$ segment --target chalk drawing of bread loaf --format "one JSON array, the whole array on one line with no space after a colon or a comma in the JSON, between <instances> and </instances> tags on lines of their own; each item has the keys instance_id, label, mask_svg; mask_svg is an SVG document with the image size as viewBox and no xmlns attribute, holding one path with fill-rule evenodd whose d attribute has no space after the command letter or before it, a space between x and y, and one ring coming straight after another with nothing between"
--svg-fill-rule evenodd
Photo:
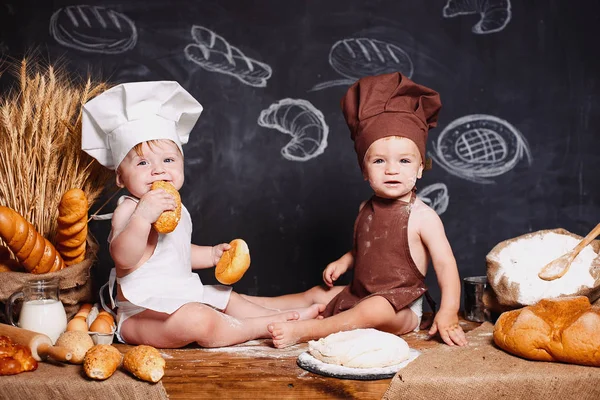
<instances>
[{"instance_id":1,"label":"chalk drawing of bread loaf","mask_svg":"<svg viewBox=\"0 0 600 400\"><path fill-rule=\"evenodd\" d=\"M367 38L347 38L337 42L331 47L329 55L329 63L335 71L347 79L335 80L321 83L314 86L311 91L324 89L329 87L343 85L350 85L360 78L366 76L376 75L398 71L410 78L414 72L414 65L409 55L401 48L394 44L375 39Z\"/></svg>"},{"instance_id":2,"label":"chalk drawing of bread loaf","mask_svg":"<svg viewBox=\"0 0 600 400\"><path fill-rule=\"evenodd\" d=\"M195 42L187 45L184 50L185 57L208 71L218 72L232 76L244 83L256 87L266 87L267 81L272 76L272 70L270 66L246 56L242 51L228 43L225 39L209 29L198 25L194 25L191 30L191 35Z\"/></svg>"},{"instance_id":3,"label":"chalk drawing of bread loaf","mask_svg":"<svg viewBox=\"0 0 600 400\"><path fill-rule=\"evenodd\" d=\"M307 161L323 153L327 145L327 140L329 128L321 111L317 109L308 101L301 99L293 99L287 98L279 101L261 112L258 119L258 125L264 127L275 129L292 137L290 141L281 151L282 156L287 159L293 161Z\"/></svg>"},{"instance_id":4,"label":"chalk drawing of bread loaf","mask_svg":"<svg viewBox=\"0 0 600 400\"><path fill-rule=\"evenodd\" d=\"M526 139L516 128L506 121L491 115L476 114L464 116L447 125L432 146L433 151L428 153L434 161L449 173L474 182L485 184L495 183L490 178L498 176L507 172L514 168L523 157L527 157L527 161L530 166L532 159Z\"/></svg>"},{"instance_id":5,"label":"chalk drawing of bread loaf","mask_svg":"<svg viewBox=\"0 0 600 400\"><path fill-rule=\"evenodd\" d=\"M472 32L476 34L488 34L501 31L510 21L512 14L510 0L448 0L446 5L443 9L443 15L446 19L460 15L480 14L481 18L472 28Z\"/></svg>"},{"instance_id":6,"label":"chalk drawing of bread loaf","mask_svg":"<svg viewBox=\"0 0 600 400\"><path fill-rule=\"evenodd\" d=\"M116 54L125 52L136 46L138 34L135 24L126 15L104 7L84 5L66 6L58 10L51 16L49 29L52 37L61 45L86 52L109 54Z\"/></svg>"}]
</instances>

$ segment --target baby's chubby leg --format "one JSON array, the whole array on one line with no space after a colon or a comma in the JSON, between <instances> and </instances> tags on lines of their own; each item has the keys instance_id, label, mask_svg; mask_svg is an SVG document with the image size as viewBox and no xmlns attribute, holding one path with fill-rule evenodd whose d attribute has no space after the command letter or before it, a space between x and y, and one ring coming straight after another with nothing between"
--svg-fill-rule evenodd
<instances>
[{"instance_id":1,"label":"baby's chubby leg","mask_svg":"<svg viewBox=\"0 0 600 400\"><path fill-rule=\"evenodd\" d=\"M269 324L268 329L272 336L274 347L283 348L299 343L322 338L336 332L362 328L375 328L396 334L403 334L411 331L417 326L417 316L408 308L401 310L397 313L389 302L381 296L374 296L360 302L354 307L348 310L327 318L318 320L275 322Z\"/></svg>"},{"instance_id":2,"label":"baby's chubby leg","mask_svg":"<svg viewBox=\"0 0 600 400\"><path fill-rule=\"evenodd\" d=\"M244 299L267 308L281 310L288 310L303 307L309 307L314 304L327 304L338 294L343 290L345 286L336 286L329 288L325 286L316 286L303 292L273 297L265 297L251 296L240 294Z\"/></svg>"},{"instance_id":3,"label":"baby's chubby leg","mask_svg":"<svg viewBox=\"0 0 600 400\"><path fill-rule=\"evenodd\" d=\"M280 322L297 319L298 312L288 312L272 315L253 318L240 319L227 315L201 303L188 303L170 315L147 310L128 319L122 325L121 333L124 339L130 344L145 344L160 348L180 348L190 343L195 342L204 347L219 347L232 345L255 339L270 337L267 327L270 322Z\"/></svg>"},{"instance_id":4,"label":"baby's chubby leg","mask_svg":"<svg viewBox=\"0 0 600 400\"><path fill-rule=\"evenodd\" d=\"M230 299L224 312L228 315L238 318L249 318L275 315L282 312L282 310L275 310L255 303L248 300L247 297L232 291L231 294ZM324 310L325 306L324 304L313 304L305 306L299 306L284 310L287 311L295 311L298 315L298 319L302 320L315 318Z\"/></svg>"}]
</instances>

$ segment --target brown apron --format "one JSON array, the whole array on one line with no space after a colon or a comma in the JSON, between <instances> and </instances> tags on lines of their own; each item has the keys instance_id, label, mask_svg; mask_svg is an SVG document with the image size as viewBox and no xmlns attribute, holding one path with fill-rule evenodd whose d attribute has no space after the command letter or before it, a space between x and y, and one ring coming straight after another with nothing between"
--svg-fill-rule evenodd
<instances>
[{"instance_id":1,"label":"brown apron","mask_svg":"<svg viewBox=\"0 0 600 400\"><path fill-rule=\"evenodd\" d=\"M413 191L410 201L391 200L373 196L360 211L356 220L354 230L354 274L352 282L330 301L322 315L328 317L349 309L366 298L377 295L383 297L389 301L396 312L408 306L427 292L423 274L419 271L411 257L408 240L408 219L417 194ZM431 299L427 294L427 301ZM433 311L435 306L431 304Z\"/></svg>"}]
</instances>

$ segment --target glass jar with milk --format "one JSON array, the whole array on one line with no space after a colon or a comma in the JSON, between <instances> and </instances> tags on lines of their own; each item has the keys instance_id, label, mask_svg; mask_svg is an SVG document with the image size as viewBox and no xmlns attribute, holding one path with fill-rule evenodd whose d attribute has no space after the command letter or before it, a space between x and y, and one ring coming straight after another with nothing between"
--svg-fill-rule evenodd
<instances>
[{"instance_id":1,"label":"glass jar with milk","mask_svg":"<svg viewBox=\"0 0 600 400\"><path fill-rule=\"evenodd\" d=\"M25 283L21 291L13 293L8 300L6 304L6 314L10 323L21 328L47 335L54 344L62 332L66 331L67 321L67 316L63 305L59 298L59 287L57 279L40 279ZM23 301L17 325L13 320L13 313L14 303L20 299Z\"/></svg>"}]
</instances>

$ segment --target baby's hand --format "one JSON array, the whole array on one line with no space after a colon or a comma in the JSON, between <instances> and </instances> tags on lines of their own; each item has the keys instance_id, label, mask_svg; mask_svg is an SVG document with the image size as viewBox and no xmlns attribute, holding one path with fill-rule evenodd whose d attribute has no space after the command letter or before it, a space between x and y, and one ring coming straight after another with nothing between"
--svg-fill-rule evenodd
<instances>
[{"instance_id":1,"label":"baby's hand","mask_svg":"<svg viewBox=\"0 0 600 400\"><path fill-rule=\"evenodd\" d=\"M164 211L171 210L175 210L177 206L175 199L173 196L162 189L155 189L144 194L138 203L133 215L141 217L151 224L155 222Z\"/></svg>"},{"instance_id":2,"label":"baby's hand","mask_svg":"<svg viewBox=\"0 0 600 400\"><path fill-rule=\"evenodd\" d=\"M225 251L230 249L232 247L227 243L222 243L212 247L212 255L213 265L216 265Z\"/></svg>"},{"instance_id":3,"label":"baby's hand","mask_svg":"<svg viewBox=\"0 0 600 400\"><path fill-rule=\"evenodd\" d=\"M346 272L348 268L345 264L338 261L334 261L327 266L323 273L323 280L327 286L332 287L337 279Z\"/></svg>"},{"instance_id":4,"label":"baby's hand","mask_svg":"<svg viewBox=\"0 0 600 400\"><path fill-rule=\"evenodd\" d=\"M428 333L431 336L439 332L440 336L445 343L451 346L456 345L462 346L468 344L464 333L458 322L458 316L453 313L447 313L441 310L435 315L435 317L432 325Z\"/></svg>"}]
</instances>

